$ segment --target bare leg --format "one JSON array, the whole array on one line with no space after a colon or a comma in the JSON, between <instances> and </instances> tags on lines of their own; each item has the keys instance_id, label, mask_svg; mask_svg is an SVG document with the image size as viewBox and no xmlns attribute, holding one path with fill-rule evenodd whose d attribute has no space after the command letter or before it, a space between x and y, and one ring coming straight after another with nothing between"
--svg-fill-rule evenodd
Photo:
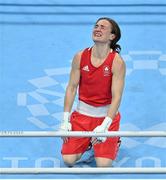
<instances>
[{"instance_id":1,"label":"bare leg","mask_svg":"<svg viewBox=\"0 0 166 180\"><path fill-rule=\"evenodd\" d=\"M80 154L73 154L69 155L71 154L68 155L64 155L62 156L65 164L69 166L73 166L76 162L77 161L81 158L82 154L83 153L78 153Z\"/></svg>"},{"instance_id":2,"label":"bare leg","mask_svg":"<svg viewBox=\"0 0 166 180\"><path fill-rule=\"evenodd\" d=\"M97 167L111 167L112 165L113 160L106 158L101 158L97 157L96 159L95 157Z\"/></svg>"}]
</instances>

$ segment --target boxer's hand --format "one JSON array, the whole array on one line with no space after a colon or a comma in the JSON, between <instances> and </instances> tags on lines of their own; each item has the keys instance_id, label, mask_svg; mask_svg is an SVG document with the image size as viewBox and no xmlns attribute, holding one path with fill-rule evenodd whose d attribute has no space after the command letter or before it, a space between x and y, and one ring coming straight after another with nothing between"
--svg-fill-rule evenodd
<instances>
[{"instance_id":1,"label":"boxer's hand","mask_svg":"<svg viewBox=\"0 0 166 180\"><path fill-rule=\"evenodd\" d=\"M60 127L60 130L65 132L66 131L71 131L72 130L72 126L70 122L70 113L68 112L64 112L63 115L63 120ZM62 138L64 142L65 144L68 140L68 137L64 137Z\"/></svg>"},{"instance_id":2,"label":"boxer's hand","mask_svg":"<svg viewBox=\"0 0 166 180\"><path fill-rule=\"evenodd\" d=\"M106 118L105 116L105 118L101 125L98 126L92 131L96 133L101 133L108 132L109 126L111 125L112 121L112 119L111 118L107 116ZM105 142L107 138L108 137L96 137L92 138L92 141L91 141L93 145L98 143Z\"/></svg>"}]
</instances>

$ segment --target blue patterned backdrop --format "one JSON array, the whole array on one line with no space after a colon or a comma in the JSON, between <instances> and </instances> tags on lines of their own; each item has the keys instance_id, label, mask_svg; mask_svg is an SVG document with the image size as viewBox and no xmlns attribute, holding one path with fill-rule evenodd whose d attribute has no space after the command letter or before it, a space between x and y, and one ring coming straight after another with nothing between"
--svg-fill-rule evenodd
<instances>
[{"instance_id":1,"label":"blue patterned backdrop","mask_svg":"<svg viewBox=\"0 0 166 180\"><path fill-rule=\"evenodd\" d=\"M122 32L122 37L120 41L122 48L121 55L126 63L127 69L126 82L122 102L120 109L122 115L121 124L121 130L133 131L150 130L158 131L162 130L166 130L166 98L165 94L166 88L166 19L166 4L164 0L148 1L139 0L135 1L113 1L104 0L101 2L84 0L79 2L75 0L66 1L54 0L23 0L0 0L0 131L5 130L46 131L57 131L62 117L64 95L69 76L71 62L73 57L76 52L87 47L92 46L91 33L93 25L98 18L102 16L107 16L116 20L120 25ZM60 138L0 138L0 167L65 167L62 160L60 152L62 142ZM166 146L166 138L122 138L122 144L117 159L114 163L114 167L166 167L166 158L165 154ZM97 175L58 175L0 175L0 178L65 178L69 179L88 178L103 178L107 179L118 178L123 179L128 178L144 178L148 179L157 178L166 178L166 175L137 175L121 175L115 174ZM88 164L80 162L76 164L76 167L95 167L94 161ZM82 157L86 160L94 152L90 151Z\"/></svg>"}]
</instances>

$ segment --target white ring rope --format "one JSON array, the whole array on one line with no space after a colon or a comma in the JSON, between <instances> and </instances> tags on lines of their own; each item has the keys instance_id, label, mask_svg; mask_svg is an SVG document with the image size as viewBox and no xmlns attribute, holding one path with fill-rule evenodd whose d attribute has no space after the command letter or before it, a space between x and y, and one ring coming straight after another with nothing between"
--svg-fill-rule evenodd
<instances>
[{"instance_id":1,"label":"white ring rope","mask_svg":"<svg viewBox=\"0 0 166 180\"><path fill-rule=\"evenodd\" d=\"M95 133L91 131L70 131L66 132L62 131L0 131L0 137L100 137L112 137L116 136L127 137L166 137L166 131L111 131L104 133Z\"/></svg>"},{"instance_id":2,"label":"white ring rope","mask_svg":"<svg viewBox=\"0 0 166 180\"><path fill-rule=\"evenodd\" d=\"M146 174L150 173L151 174L157 174L166 173L166 168L164 167L159 167L155 168L0 168L0 174L73 174L90 174L107 173L132 174L138 174L136 173ZM69 137L67 136L74 137L96 137L100 136L105 137L112 137L116 136L127 137L166 137L166 131L115 131L103 133L96 133L88 131L72 131L68 132L60 131L0 131L0 137Z\"/></svg>"},{"instance_id":3,"label":"white ring rope","mask_svg":"<svg viewBox=\"0 0 166 180\"><path fill-rule=\"evenodd\" d=\"M111 173L131 174L133 173L137 174L138 173L145 174L149 173L153 174L162 173L166 173L166 168L160 167L156 167L158 168L0 168L0 174L86 174L97 174L102 173L106 174Z\"/></svg>"}]
</instances>

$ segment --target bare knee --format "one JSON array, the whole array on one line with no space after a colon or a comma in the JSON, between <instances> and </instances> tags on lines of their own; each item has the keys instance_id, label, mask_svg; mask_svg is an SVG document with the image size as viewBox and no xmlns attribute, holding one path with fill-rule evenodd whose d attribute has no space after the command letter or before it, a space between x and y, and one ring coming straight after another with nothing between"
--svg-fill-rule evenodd
<instances>
[{"instance_id":1,"label":"bare knee","mask_svg":"<svg viewBox=\"0 0 166 180\"><path fill-rule=\"evenodd\" d=\"M69 166L73 166L76 162L78 160L81 158L81 154L74 154L72 155L64 155L62 156L63 158L64 163Z\"/></svg>"},{"instance_id":2,"label":"bare knee","mask_svg":"<svg viewBox=\"0 0 166 180\"><path fill-rule=\"evenodd\" d=\"M110 159L106 158L96 158L96 163L97 167L112 167L112 162L114 162Z\"/></svg>"}]
</instances>

